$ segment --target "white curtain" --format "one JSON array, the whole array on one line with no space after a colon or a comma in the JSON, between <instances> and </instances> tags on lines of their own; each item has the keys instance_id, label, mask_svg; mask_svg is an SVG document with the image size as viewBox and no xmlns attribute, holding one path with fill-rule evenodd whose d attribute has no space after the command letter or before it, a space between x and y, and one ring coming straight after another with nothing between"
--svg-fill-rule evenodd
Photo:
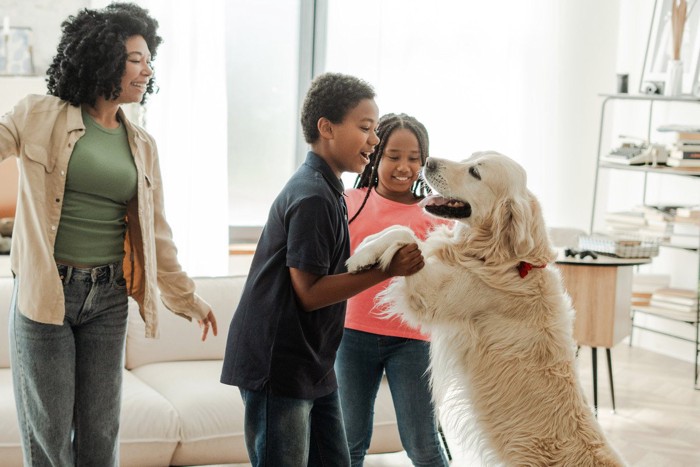
<instances>
[{"instance_id":1,"label":"white curtain","mask_svg":"<svg viewBox=\"0 0 700 467\"><path fill-rule=\"evenodd\" d=\"M158 93L149 97L145 114L145 125L158 144L164 188L167 219L172 227L180 261L189 275L224 275L228 273L227 140L227 114L224 18L224 0L210 0L195 2L184 0L140 0L141 4L159 21L159 34L164 40L154 61Z\"/></svg>"}]
</instances>

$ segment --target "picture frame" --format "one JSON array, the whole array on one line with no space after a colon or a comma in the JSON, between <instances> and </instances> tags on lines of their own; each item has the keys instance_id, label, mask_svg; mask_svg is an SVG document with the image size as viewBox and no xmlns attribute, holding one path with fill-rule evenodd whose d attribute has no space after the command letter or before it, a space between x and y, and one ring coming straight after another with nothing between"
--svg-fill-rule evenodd
<instances>
[{"instance_id":1,"label":"picture frame","mask_svg":"<svg viewBox=\"0 0 700 467\"><path fill-rule=\"evenodd\" d=\"M668 72L668 64L672 58L672 36L671 15L672 5L675 0L655 0L654 6L640 82L640 94L663 93L663 88ZM680 59L683 64L681 94L690 95L700 91L697 85L699 79L700 55L700 6L697 5L700 0L688 0L686 22L682 42Z\"/></svg>"},{"instance_id":2,"label":"picture frame","mask_svg":"<svg viewBox=\"0 0 700 467\"><path fill-rule=\"evenodd\" d=\"M31 28L27 27L12 27L6 28L0 28L0 75L34 75L33 52L33 33Z\"/></svg>"}]
</instances>

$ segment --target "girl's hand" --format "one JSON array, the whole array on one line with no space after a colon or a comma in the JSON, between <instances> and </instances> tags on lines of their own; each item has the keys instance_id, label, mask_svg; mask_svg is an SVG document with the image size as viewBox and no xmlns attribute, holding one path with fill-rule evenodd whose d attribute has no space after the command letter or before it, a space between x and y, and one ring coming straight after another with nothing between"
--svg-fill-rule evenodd
<instances>
[{"instance_id":1,"label":"girl's hand","mask_svg":"<svg viewBox=\"0 0 700 467\"><path fill-rule=\"evenodd\" d=\"M198 321L200 326L203 330L202 331L202 336L201 340L204 341L206 340L210 327L211 327L214 336L217 336L218 331L216 319L214 313L210 310L206 317L203 319Z\"/></svg>"}]
</instances>

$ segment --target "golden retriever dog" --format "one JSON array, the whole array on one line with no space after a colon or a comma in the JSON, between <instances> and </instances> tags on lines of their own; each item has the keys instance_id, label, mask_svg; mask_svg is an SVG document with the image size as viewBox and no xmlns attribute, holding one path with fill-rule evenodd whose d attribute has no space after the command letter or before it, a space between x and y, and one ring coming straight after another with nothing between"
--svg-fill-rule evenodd
<instances>
[{"instance_id":1,"label":"golden retriever dog","mask_svg":"<svg viewBox=\"0 0 700 467\"><path fill-rule=\"evenodd\" d=\"M449 403L450 412L445 419L463 443L476 444L488 464L501 463L511 466L620 466L624 463L607 441L583 394L576 371L572 307L554 263L556 254L550 243L538 201L527 188L525 170L509 157L491 152L477 153L461 163L431 157L427 160L423 176L437 194L422 201L424 209L434 215L458 220L452 229L444 227L431 233L425 242L420 242L408 228L395 226L367 238L347 262L350 273L378 265L385 269L397 248L409 243L418 242L425 259L425 267L415 275L394 279L381 298L389 314L399 315L411 325L418 326L431 334L431 376L436 407Z\"/></svg>"}]
</instances>

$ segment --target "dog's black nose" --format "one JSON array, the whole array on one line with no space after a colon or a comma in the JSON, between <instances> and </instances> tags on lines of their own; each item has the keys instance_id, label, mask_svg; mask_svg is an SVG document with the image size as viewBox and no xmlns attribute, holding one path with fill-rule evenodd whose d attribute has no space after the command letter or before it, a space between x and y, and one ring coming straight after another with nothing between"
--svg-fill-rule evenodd
<instances>
[{"instance_id":1,"label":"dog's black nose","mask_svg":"<svg viewBox=\"0 0 700 467\"><path fill-rule=\"evenodd\" d=\"M433 160L432 158L428 158L426 162L426 168L429 170L434 170L438 168L438 164L437 161Z\"/></svg>"}]
</instances>

